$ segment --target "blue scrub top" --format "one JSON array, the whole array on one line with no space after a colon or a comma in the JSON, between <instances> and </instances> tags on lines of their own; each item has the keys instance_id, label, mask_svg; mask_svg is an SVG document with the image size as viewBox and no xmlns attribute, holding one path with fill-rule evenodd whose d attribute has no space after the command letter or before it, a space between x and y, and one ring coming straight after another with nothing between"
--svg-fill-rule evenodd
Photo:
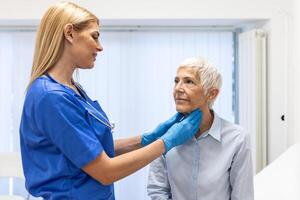
<instances>
[{"instance_id":1,"label":"blue scrub top","mask_svg":"<svg viewBox=\"0 0 300 200\"><path fill-rule=\"evenodd\" d=\"M90 99L83 90L79 88L81 96L69 88L57 82L48 75L44 75L35 80L27 92L24 104L20 127L20 140L23 166L27 190L34 196L39 196L49 200L62 200L66 199L79 200L115 200L113 184L109 185L103 185L84 172L81 168L92 161L104 150L109 157L114 157L114 149L113 140L110 128L99 121L108 122L107 117L97 102Z\"/></svg>"}]
</instances>

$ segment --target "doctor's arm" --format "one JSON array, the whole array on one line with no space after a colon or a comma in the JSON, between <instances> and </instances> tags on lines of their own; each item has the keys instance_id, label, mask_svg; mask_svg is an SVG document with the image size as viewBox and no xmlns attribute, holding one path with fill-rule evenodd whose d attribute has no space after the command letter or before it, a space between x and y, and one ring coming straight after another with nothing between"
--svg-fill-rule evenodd
<instances>
[{"instance_id":1,"label":"doctor's arm","mask_svg":"<svg viewBox=\"0 0 300 200\"><path fill-rule=\"evenodd\" d=\"M94 160L82 168L84 171L96 180L105 185L111 184L116 181L121 179L135 172L145 166L165 152L165 148L163 140L159 139L154 142L143 148L123 154L119 156L112 158L108 157L104 151Z\"/></svg>"},{"instance_id":2,"label":"doctor's arm","mask_svg":"<svg viewBox=\"0 0 300 200\"><path fill-rule=\"evenodd\" d=\"M231 195L231 199L234 200L241 200L239 199L248 200L254 200L253 175L252 160L251 155L251 151L250 138L248 134L243 134L243 135L237 148L236 154L234 156L231 167L230 172L230 182L232 190Z\"/></svg>"},{"instance_id":3,"label":"doctor's arm","mask_svg":"<svg viewBox=\"0 0 300 200\"><path fill-rule=\"evenodd\" d=\"M170 200L172 199L171 190L168 178L168 174L165 157L161 156L160 157L153 161L150 165L147 189L148 195L151 199L152 200Z\"/></svg>"},{"instance_id":4,"label":"doctor's arm","mask_svg":"<svg viewBox=\"0 0 300 200\"><path fill-rule=\"evenodd\" d=\"M118 139L114 140L114 144L115 154L117 156L131 151L136 150L142 147L141 140L142 136L135 136L131 137L122 139Z\"/></svg>"},{"instance_id":5,"label":"doctor's arm","mask_svg":"<svg viewBox=\"0 0 300 200\"><path fill-rule=\"evenodd\" d=\"M131 151L136 150L142 147L150 144L159 138L166 133L169 128L181 119L182 119L183 115L180 113L176 113L176 114L164 122L159 124L152 132L148 132L143 134L139 136L136 136L123 139L116 139L114 142L115 151L116 155L120 155Z\"/></svg>"},{"instance_id":6,"label":"doctor's arm","mask_svg":"<svg viewBox=\"0 0 300 200\"><path fill-rule=\"evenodd\" d=\"M179 145L185 142L193 137L196 132L199 128L199 124L202 116L202 112L195 110L185 119L181 122L173 125L167 132L158 139L142 148L111 158L103 151L92 161L86 165L82 168L85 172L98 181L105 185L110 184L127 176L133 173L142 168L158 157L167 152L174 147Z\"/></svg>"}]
</instances>

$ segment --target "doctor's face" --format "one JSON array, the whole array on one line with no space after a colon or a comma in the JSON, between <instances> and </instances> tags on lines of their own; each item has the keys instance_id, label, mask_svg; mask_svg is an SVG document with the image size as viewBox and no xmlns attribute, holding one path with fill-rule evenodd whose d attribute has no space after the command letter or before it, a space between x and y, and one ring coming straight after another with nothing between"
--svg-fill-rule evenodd
<instances>
[{"instance_id":1,"label":"doctor's face","mask_svg":"<svg viewBox=\"0 0 300 200\"><path fill-rule=\"evenodd\" d=\"M175 83L173 91L173 95L175 102L176 106L176 110L181 113L187 114L194 110L194 109L199 108L202 110L208 109L208 105L207 98L204 94L204 90L201 83L197 73L194 69L182 67L178 69L177 74L174 81Z\"/></svg>"},{"instance_id":2,"label":"doctor's face","mask_svg":"<svg viewBox=\"0 0 300 200\"><path fill-rule=\"evenodd\" d=\"M73 35L72 52L72 58L76 67L84 69L87 68L91 68L93 67L96 60L97 53L103 50L103 48L100 43L99 38L100 35L99 30L99 25L95 22L91 22L88 27L81 31L76 32L75 31Z\"/></svg>"}]
</instances>

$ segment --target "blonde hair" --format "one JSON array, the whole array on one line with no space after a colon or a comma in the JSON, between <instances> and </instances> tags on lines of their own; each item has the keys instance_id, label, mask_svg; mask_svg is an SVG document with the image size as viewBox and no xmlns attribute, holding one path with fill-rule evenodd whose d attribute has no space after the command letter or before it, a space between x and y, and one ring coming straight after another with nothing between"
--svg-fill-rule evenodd
<instances>
[{"instance_id":1,"label":"blonde hair","mask_svg":"<svg viewBox=\"0 0 300 200\"><path fill-rule=\"evenodd\" d=\"M204 90L204 94L207 95L209 91L209 89L214 88L218 89L219 90L221 89L222 81L222 76L214 65L210 63L206 60L202 58L196 58L192 57L194 58L189 58L184 60L180 65L178 69L178 70L182 68L189 68L193 69L196 73L199 80ZM209 108L212 108L214 101L214 100L209 102Z\"/></svg>"},{"instance_id":2,"label":"blonde hair","mask_svg":"<svg viewBox=\"0 0 300 200\"><path fill-rule=\"evenodd\" d=\"M86 28L91 22L95 22L99 24L99 20L96 16L86 9L75 4L71 2L63 1L50 6L44 15L42 19L37 32L35 48L31 74L30 80L27 89L29 88L33 81L42 75L57 63L61 56L63 52L64 48L64 33L63 31L66 24L72 24L75 31L80 31Z\"/></svg>"}]
</instances>

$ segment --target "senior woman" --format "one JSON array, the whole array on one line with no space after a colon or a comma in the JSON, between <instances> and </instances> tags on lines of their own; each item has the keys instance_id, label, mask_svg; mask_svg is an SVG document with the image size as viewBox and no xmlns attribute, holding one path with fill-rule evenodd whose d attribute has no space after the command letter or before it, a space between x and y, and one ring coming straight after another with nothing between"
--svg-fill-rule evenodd
<instances>
[{"instance_id":1,"label":"senior woman","mask_svg":"<svg viewBox=\"0 0 300 200\"><path fill-rule=\"evenodd\" d=\"M206 60L199 58L189 58L182 62L177 71L173 93L177 111L181 113L189 113L196 108L200 108L203 112L203 116L200 128L193 139L184 144L173 149L166 155L160 157L151 163L150 167L148 183L148 194L152 200L222 200L253 200L253 175L250 142L249 135L239 126L219 117L217 113L213 111L212 106L219 93L221 85L221 75L213 65L209 64Z\"/></svg>"}]
</instances>

